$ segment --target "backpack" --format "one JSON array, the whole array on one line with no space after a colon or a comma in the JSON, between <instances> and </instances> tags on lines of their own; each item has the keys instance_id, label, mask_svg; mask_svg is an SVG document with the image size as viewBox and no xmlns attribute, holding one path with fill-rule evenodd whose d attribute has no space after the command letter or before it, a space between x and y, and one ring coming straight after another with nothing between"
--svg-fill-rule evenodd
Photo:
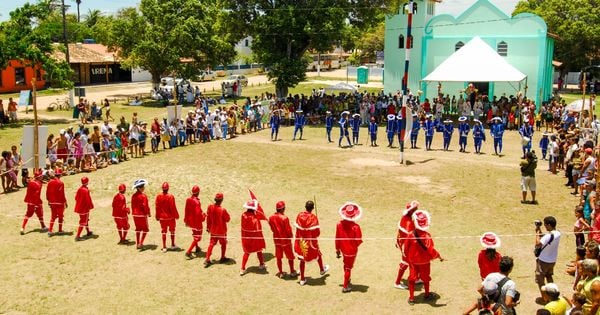
<instances>
[{"instance_id":1,"label":"backpack","mask_svg":"<svg viewBox=\"0 0 600 315\"><path fill-rule=\"evenodd\" d=\"M493 308L494 313L500 306L500 301L501 291L503 287L506 283L507 281L512 280L508 277L505 277L497 283L497 287L498 287L497 291L494 295L489 298L496 303ZM513 299L514 302L516 303L520 300L520 294L517 290ZM513 307L513 311L515 315L517 313L516 312Z\"/></svg>"}]
</instances>

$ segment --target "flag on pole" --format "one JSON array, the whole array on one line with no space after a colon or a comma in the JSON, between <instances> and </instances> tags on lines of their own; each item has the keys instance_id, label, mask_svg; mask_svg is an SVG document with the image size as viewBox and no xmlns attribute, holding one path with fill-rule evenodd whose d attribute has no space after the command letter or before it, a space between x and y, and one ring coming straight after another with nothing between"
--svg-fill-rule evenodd
<instances>
[{"instance_id":1,"label":"flag on pole","mask_svg":"<svg viewBox=\"0 0 600 315\"><path fill-rule=\"evenodd\" d=\"M411 135L412 131L413 121L412 111L410 110L405 106L402 109L402 113L404 117L405 124L405 128L403 138L405 142L409 142L410 140Z\"/></svg>"}]
</instances>

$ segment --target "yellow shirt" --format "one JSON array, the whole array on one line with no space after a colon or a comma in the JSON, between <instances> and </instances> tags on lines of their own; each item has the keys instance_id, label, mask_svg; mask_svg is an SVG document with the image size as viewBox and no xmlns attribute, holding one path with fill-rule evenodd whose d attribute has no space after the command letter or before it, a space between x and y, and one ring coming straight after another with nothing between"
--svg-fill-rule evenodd
<instances>
[{"instance_id":1,"label":"yellow shirt","mask_svg":"<svg viewBox=\"0 0 600 315\"><path fill-rule=\"evenodd\" d=\"M544 308L549 311L553 315L564 315L569 307L569 305L567 301L562 297L561 296L558 300L547 303Z\"/></svg>"}]
</instances>

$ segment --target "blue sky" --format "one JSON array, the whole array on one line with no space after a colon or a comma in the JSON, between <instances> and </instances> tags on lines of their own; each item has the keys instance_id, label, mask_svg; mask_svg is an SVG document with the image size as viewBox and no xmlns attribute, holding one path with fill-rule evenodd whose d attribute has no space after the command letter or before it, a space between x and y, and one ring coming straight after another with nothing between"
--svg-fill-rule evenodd
<instances>
[{"instance_id":1,"label":"blue sky","mask_svg":"<svg viewBox=\"0 0 600 315\"><path fill-rule=\"evenodd\" d=\"M80 8L82 16L90 9L98 9L106 13L112 13L117 12L120 8L137 5L140 0L83 0ZM457 15L478 0L445 0L438 6L438 13L447 13ZM0 0L0 20L6 20L9 16L9 12L29 1L27 0ZM501 9L510 14L518 1L519 0L489 0ZM65 0L65 4L71 5L70 12L76 13L76 7L75 0Z\"/></svg>"}]
</instances>

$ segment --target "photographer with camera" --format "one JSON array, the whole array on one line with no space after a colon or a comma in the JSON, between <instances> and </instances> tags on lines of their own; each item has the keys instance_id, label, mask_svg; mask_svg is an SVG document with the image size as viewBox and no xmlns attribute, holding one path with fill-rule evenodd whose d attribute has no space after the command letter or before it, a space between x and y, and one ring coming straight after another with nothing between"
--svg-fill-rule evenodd
<instances>
[{"instance_id":1,"label":"photographer with camera","mask_svg":"<svg viewBox=\"0 0 600 315\"><path fill-rule=\"evenodd\" d=\"M536 197L536 188L535 171L537 167L537 158L534 151L526 153L525 159L522 160L520 164L521 176L521 180L522 198L521 203L524 204L528 203L533 204L538 204ZM527 190L531 191L532 200L529 203L527 200Z\"/></svg>"},{"instance_id":2,"label":"photographer with camera","mask_svg":"<svg viewBox=\"0 0 600 315\"><path fill-rule=\"evenodd\" d=\"M534 253L536 257L536 262L535 279L540 291L541 297L536 299L536 303L543 305L545 304L544 302L542 288L546 283L553 283L553 270L557 259L561 233L556 230L556 220L553 216L546 216L543 220L543 225L548 233L543 233L541 228L542 224L542 221L536 220L535 225L536 239Z\"/></svg>"}]
</instances>

